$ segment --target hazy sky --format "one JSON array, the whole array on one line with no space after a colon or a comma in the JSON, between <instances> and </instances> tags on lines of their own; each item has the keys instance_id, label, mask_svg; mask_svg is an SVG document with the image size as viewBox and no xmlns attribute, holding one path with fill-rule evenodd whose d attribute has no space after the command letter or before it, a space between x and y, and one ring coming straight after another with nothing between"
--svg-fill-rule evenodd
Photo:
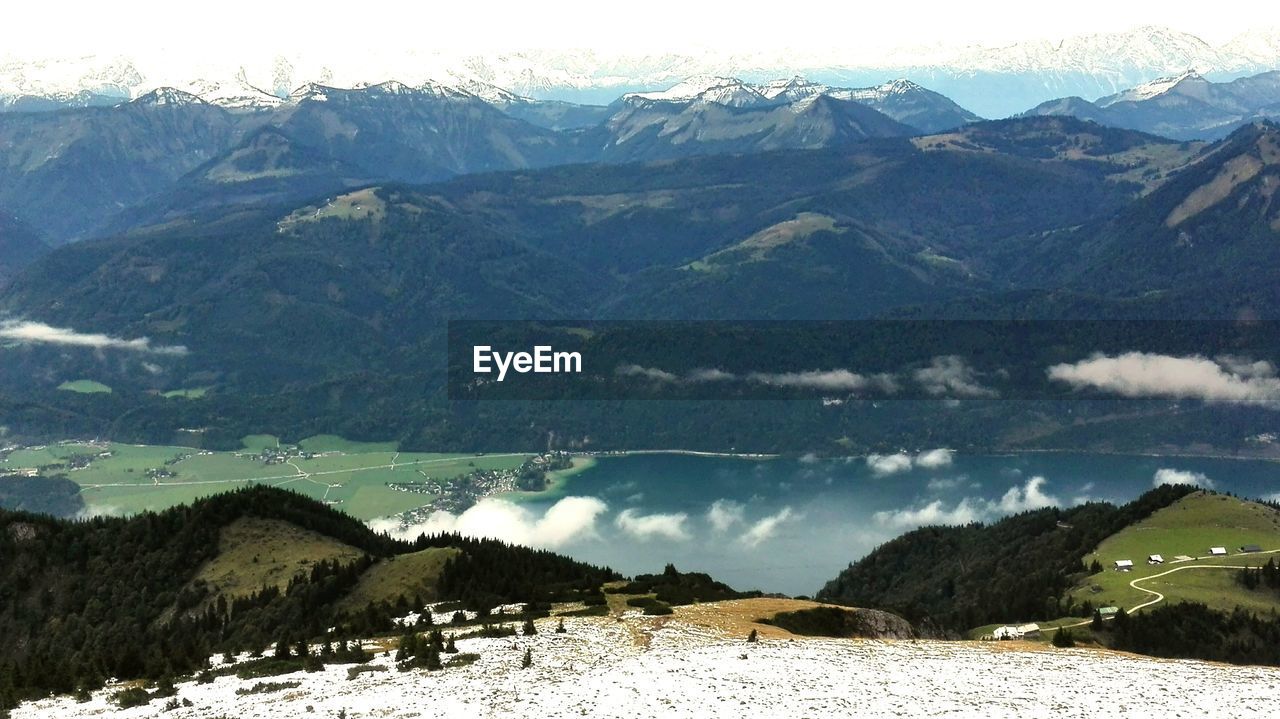
<instances>
[{"instance_id":1,"label":"hazy sky","mask_svg":"<svg viewBox=\"0 0 1280 719\"><path fill-rule=\"evenodd\" d=\"M883 48L943 42L995 44L1034 38L1056 39L1074 34L1123 30L1147 23L1194 33L1212 43L1224 42L1254 23L1278 15L1270 2L1231 3L1229 12L1206 12L1207 3L1114 0L1075 0L1069 3L994 0L891 2L794 0L772 3L651 0L627 3L579 0L447 2L389 2L384 0L287 2L264 0L225 0L189 3L142 0L46 2L7 3L0 32L0 55L49 57L91 52L156 52L207 53L219 49L263 49L273 52L332 52L343 49L495 51L504 49L585 48L626 53L706 50L735 52L821 45Z\"/></svg>"}]
</instances>

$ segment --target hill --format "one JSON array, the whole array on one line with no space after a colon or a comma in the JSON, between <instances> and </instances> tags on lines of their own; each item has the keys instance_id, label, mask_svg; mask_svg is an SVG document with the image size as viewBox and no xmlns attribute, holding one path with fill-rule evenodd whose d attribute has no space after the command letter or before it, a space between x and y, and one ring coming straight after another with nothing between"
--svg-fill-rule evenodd
<instances>
[{"instance_id":1,"label":"hill","mask_svg":"<svg viewBox=\"0 0 1280 719\"><path fill-rule=\"evenodd\" d=\"M881 546L848 567L818 592L817 599L896 612L914 622L931 622L946 630L958 632L996 622L1021 622L1072 615L1091 616L1092 606L1071 593L1087 569L1082 560L1108 537L1193 492L1188 486L1161 486L1122 507L1096 502L1067 509L1050 508L1015 515L988 525L976 524L954 527L921 527Z\"/></svg>"},{"instance_id":2,"label":"hill","mask_svg":"<svg viewBox=\"0 0 1280 719\"><path fill-rule=\"evenodd\" d=\"M582 590L593 591L618 575L545 552L449 535L420 538L416 543L399 542L375 533L356 520L293 492L260 487L216 496L154 514L73 522L0 509L0 629L9 639L0 650L0 711L19 699L99 685L106 677L155 679L196 670L217 651L260 651L283 637L285 645L326 635L335 626L339 636L391 631L393 614L416 598L397 594L392 605L381 600L393 596L394 585L382 583L383 575L399 580L398 572L371 568L404 554L413 565L433 547L457 548L440 570L436 588L483 612L498 604L579 597ZM343 599L358 587L362 595L379 599L371 604Z\"/></svg>"},{"instance_id":3,"label":"hill","mask_svg":"<svg viewBox=\"0 0 1280 719\"><path fill-rule=\"evenodd\" d=\"M1238 571L1213 567L1262 566L1272 557L1266 553L1280 548L1280 512L1274 507L1207 492L1195 492L1106 538L1083 559L1086 564L1097 562L1101 570L1084 579L1072 593L1079 601L1090 600L1096 606L1107 605L1130 608L1154 599L1156 591L1169 603L1193 601L1221 611L1230 611L1239 606L1267 611L1280 605L1274 592L1249 591L1238 581ZM1114 569L1116 560L1132 560L1133 571L1120 572ZM1210 557L1210 547L1225 547L1228 556ZM1242 553L1239 548L1251 545L1262 547L1262 553ZM1161 555L1163 564L1148 564L1149 555ZM1175 561L1176 557L1192 557L1195 561Z\"/></svg>"}]
</instances>

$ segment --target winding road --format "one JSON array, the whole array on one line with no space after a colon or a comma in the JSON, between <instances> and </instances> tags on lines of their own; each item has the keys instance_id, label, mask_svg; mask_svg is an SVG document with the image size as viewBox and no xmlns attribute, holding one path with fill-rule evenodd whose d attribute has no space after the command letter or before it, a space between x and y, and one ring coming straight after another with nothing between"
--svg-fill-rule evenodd
<instances>
[{"instance_id":1,"label":"winding road","mask_svg":"<svg viewBox=\"0 0 1280 719\"><path fill-rule=\"evenodd\" d=\"M1191 564L1172 568L1158 574L1135 578L1128 583L1130 587L1153 597L1153 598L1128 609L1127 613L1131 614L1137 611L1157 604L1165 599L1165 595L1157 591L1140 586L1139 583L1152 580L1182 571L1196 569L1233 569L1237 570L1255 567L1244 565L1206 564ZM1092 619L1061 626L1065 628L1074 628L1090 624ZM1280 553L1280 548L1261 552L1251 552L1248 556Z\"/></svg>"}]
</instances>

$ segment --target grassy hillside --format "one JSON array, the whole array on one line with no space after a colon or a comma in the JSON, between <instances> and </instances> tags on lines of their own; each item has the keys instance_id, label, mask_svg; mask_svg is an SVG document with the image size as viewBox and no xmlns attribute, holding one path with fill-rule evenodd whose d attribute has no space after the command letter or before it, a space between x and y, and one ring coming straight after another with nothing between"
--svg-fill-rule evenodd
<instances>
[{"instance_id":1,"label":"grassy hillside","mask_svg":"<svg viewBox=\"0 0 1280 719\"><path fill-rule=\"evenodd\" d=\"M224 651L262 651L282 640L286 645L319 637L368 635L393 631L394 606L376 604L351 613L342 608L359 602L342 600L354 591L365 597L391 597L399 587L434 585L441 596L460 599L476 610L519 601L573 601L619 575L547 552L454 535L435 535L407 544L373 532L362 522L297 493L255 486L153 514L72 522L0 509L0 637L0 714L22 699L100 685L105 678L152 679L199 670L210 655ZM406 562L387 563L370 575L375 561L402 556Z\"/></svg>"},{"instance_id":2,"label":"grassy hillside","mask_svg":"<svg viewBox=\"0 0 1280 719\"><path fill-rule=\"evenodd\" d=\"M284 589L298 573L307 573L319 562L334 561L345 564L360 558L364 552L331 537L278 520L242 516L221 530L217 555L202 565L191 584L203 583L217 595L230 599L250 595L268 586Z\"/></svg>"},{"instance_id":3,"label":"grassy hillside","mask_svg":"<svg viewBox=\"0 0 1280 719\"><path fill-rule=\"evenodd\" d=\"M402 598L411 601L418 598L424 601L439 599L436 585L447 561L459 554L459 550L451 547L437 547L392 557L379 561L363 574L356 585L338 604L341 609L351 611L359 610L368 605L381 602L393 603Z\"/></svg>"},{"instance_id":4,"label":"grassy hillside","mask_svg":"<svg viewBox=\"0 0 1280 719\"><path fill-rule=\"evenodd\" d=\"M1096 605L1112 605L1131 608L1154 597L1130 586L1136 579L1142 587L1165 594L1167 601L1198 601L1214 608L1228 610L1240 605L1256 608L1280 608L1274 598L1268 600L1266 592L1251 592L1238 585L1231 569L1179 569L1195 565L1218 566L1261 566L1273 555L1265 554L1240 554L1239 547L1250 544L1260 545L1263 550L1280 550L1280 512L1268 506L1224 495L1196 492L1109 537L1083 559L1087 565L1097 560L1104 569L1088 577L1071 594L1081 601L1088 599ZM1131 572L1114 571L1114 561L1130 559L1135 565ZM1218 546L1227 547L1228 557L1209 557L1209 548ZM1146 560L1151 554L1161 554L1165 561L1163 565L1149 565ZM1174 558L1180 555L1194 557L1192 562L1175 562ZM1158 579L1140 580L1177 570Z\"/></svg>"},{"instance_id":5,"label":"grassy hillside","mask_svg":"<svg viewBox=\"0 0 1280 719\"><path fill-rule=\"evenodd\" d=\"M1073 615L1088 617L1091 611L1072 590L1086 573L1083 558L1108 537L1165 507L1193 490L1186 486L1161 486L1120 507L1096 502L1066 509L1048 508L1011 516L988 525L942 526L921 527L883 545L850 566L820 590L816 598L843 604L894 611L915 623L926 621L956 632L995 622L1021 622Z\"/></svg>"}]
</instances>

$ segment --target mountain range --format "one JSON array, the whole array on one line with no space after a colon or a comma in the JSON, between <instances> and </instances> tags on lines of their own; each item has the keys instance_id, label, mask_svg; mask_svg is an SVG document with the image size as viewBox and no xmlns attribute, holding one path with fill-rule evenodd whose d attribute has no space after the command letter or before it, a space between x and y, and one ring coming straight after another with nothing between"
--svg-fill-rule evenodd
<instances>
[{"instance_id":1,"label":"mountain range","mask_svg":"<svg viewBox=\"0 0 1280 719\"><path fill-rule=\"evenodd\" d=\"M1225 136L1240 125L1254 120L1280 117L1280 71L1269 72L1225 82L1212 82L1192 70L1179 75L1160 79L1091 102L1077 96L1047 101L1023 114L1030 115L1069 115L1116 127L1130 128L1177 139L1217 139Z\"/></svg>"},{"instance_id":2,"label":"mountain range","mask_svg":"<svg viewBox=\"0 0 1280 719\"><path fill-rule=\"evenodd\" d=\"M1100 97L1190 68L1221 80L1280 68L1280 32L1262 26L1216 46L1190 34L1151 25L1120 32L1100 33L995 46L942 45L870 51L857 42L838 48L799 47L790 50L736 54L713 53L628 55L589 50L534 50L485 55L423 51L369 53L343 59L246 53L220 62L179 60L170 55L57 58L0 62L0 108L27 109L119 103L162 87L174 87L226 106L270 106L297 88L313 83L351 87L392 77L416 86L434 77L455 86L474 84L506 88L520 96L604 105L624 92L654 90L696 75L734 76L761 83L779 75L803 75L832 85L869 86L906 76L945 94L984 117L1005 117L1055 97Z\"/></svg>"},{"instance_id":3,"label":"mountain range","mask_svg":"<svg viewBox=\"0 0 1280 719\"><path fill-rule=\"evenodd\" d=\"M472 84L471 91L430 82L414 88L394 81L350 90L311 84L268 106L227 108L180 90L163 88L117 106L0 114L0 207L43 230L54 244L114 232L137 223L141 214L153 220L198 194L207 205L281 196L300 199L345 187L384 181L427 182L464 174L590 162L643 162L706 154L836 146L875 137L908 136L927 128L952 127L978 119L946 98L904 80L867 89L834 88L797 79L757 87L731 79L713 78L687 82L658 97L628 96L603 109L535 101Z\"/></svg>"},{"instance_id":4,"label":"mountain range","mask_svg":"<svg viewBox=\"0 0 1280 719\"><path fill-rule=\"evenodd\" d=\"M431 440L468 446L492 435L542 442L547 432L605 442L639 424L686 436L679 421L641 422L633 414L658 411L656 405L609 413L601 407L478 409L479 415L453 420L441 394L445 319L471 318L851 319L887 316L1092 318L1274 316L1280 308L1272 278L1280 221L1274 202L1280 130L1266 122L1248 125L1216 144L1185 143L1062 116L983 122L932 135L872 139L833 147L682 157L651 164L585 164L472 174L424 186L389 182L339 188L298 200L295 181L308 192L341 179L352 166L329 151L307 156L274 128L262 127L231 161L208 164L153 214L141 213L109 238L72 243L34 260L0 294L0 311L49 325L136 339L183 351L121 354L111 361L37 344L11 348L0 379L29 425L110 426L169 441L174 427L208 427L233 438L267 429L367 434L370 426L414 444ZM811 438L859 430L817 415L793 421L780 412L776 421ZM110 385L116 392L86 400L56 389L63 380L88 376ZM210 195L228 165L254 176L221 196ZM206 399L175 403L154 393L194 386L212 388ZM777 441L781 430L769 424L729 425Z\"/></svg>"}]
</instances>

